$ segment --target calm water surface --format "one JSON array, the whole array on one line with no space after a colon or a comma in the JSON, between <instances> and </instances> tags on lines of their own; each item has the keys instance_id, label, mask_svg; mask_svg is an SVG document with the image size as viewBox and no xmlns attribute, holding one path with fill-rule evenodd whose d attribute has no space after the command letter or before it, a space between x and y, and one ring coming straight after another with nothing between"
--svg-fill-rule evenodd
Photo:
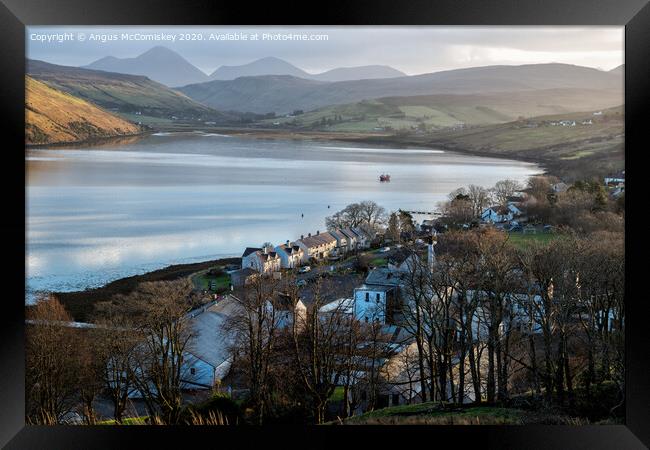
<instances>
[{"instance_id":1,"label":"calm water surface","mask_svg":"<svg viewBox=\"0 0 650 450\"><path fill-rule=\"evenodd\" d=\"M373 200L388 209L431 210L454 189L471 183L490 187L499 179L510 178L522 181L541 170L535 165L521 162L456 154L437 150L388 148L319 141L260 140L205 133L160 134L94 147L27 150L27 286L30 293L43 290L75 290L98 286L117 278L141 273L175 263L199 261L225 256L239 256L245 246L258 246L267 240L278 244L325 228L324 218L354 201ZM392 182L383 184L377 181L382 172L391 173Z\"/></svg>"}]
</instances>

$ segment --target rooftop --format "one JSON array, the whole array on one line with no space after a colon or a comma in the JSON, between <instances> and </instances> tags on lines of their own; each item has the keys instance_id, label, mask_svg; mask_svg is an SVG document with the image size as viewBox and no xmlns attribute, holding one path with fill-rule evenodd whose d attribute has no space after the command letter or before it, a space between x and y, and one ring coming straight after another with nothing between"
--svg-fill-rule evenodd
<instances>
[{"instance_id":1,"label":"rooftop","mask_svg":"<svg viewBox=\"0 0 650 450\"><path fill-rule=\"evenodd\" d=\"M368 285L376 285L393 286L397 286L401 284L402 280L402 274L396 274L387 268L376 268L369 272L366 278L365 283Z\"/></svg>"}]
</instances>

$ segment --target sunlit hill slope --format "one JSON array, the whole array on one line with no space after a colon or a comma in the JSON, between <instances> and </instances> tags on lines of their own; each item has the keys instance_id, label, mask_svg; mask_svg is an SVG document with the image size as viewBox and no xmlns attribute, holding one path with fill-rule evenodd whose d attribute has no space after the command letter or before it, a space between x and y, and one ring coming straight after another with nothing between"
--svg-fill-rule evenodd
<instances>
[{"instance_id":1,"label":"sunlit hill slope","mask_svg":"<svg viewBox=\"0 0 650 450\"><path fill-rule=\"evenodd\" d=\"M26 80L25 125L25 141L27 145L36 144L47 144L87 140L91 138L116 136L134 134L141 130L138 126L101 109L86 101L50 87L39 81L27 76Z\"/></svg>"}]
</instances>

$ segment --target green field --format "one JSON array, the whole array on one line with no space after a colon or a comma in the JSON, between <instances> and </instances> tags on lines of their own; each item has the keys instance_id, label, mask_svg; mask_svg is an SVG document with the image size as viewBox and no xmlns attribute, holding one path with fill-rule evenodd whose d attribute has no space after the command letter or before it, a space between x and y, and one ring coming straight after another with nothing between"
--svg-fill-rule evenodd
<instances>
[{"instance_id":1,"label":"green field","mask_svg":"<svg viewBox=\"0 0 650 450\"><path fill-rule=\"evenodd\" d=\"M196 289L201 290L209 290L210 282L215 281L216 286L213 292L221 292L225 291L229 288L230 280L230 275L226 274L221 275L217 277L207 275L209 270L205 270L196 274L192 278L192 282Z\"/></svg>"},{"instance_id":2,"label":"green field","mask_svg":"<svg viewBox=\"0 0 650 450\"><path fill-rule=\"evenodd\" d=\"M509 242L519 248L526 248L532 243L548 244L550 242L562 236L561 234L553 233L546 233L538 232L534 234L532 233L524 233L518 232L516 233L508 233L508 238Z\"/></svg>"}]
</instances>

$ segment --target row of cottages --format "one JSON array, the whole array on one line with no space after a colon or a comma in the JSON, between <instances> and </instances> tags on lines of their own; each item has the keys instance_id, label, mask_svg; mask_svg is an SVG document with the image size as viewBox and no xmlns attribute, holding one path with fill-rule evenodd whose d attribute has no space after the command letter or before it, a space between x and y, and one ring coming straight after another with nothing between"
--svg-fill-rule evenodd
<instances>
[{"instance_id":1,"label":"row of cottages","mask_svg":"<svg viewBox=\"0 0 650 450\"><path fill-rule=\"evenodd\" d=\"M304 252L302 263L307 263L310 259L321 260L326 258L334 252L337 246L337 240L329 233L321 234L318 230L314 236L310 234L306 237L302 236L300 240L296 241L296 243Z\"/></svg>"},{"instance_id":2,"label":"row of cottages","mask_svg":"<svg viewBox=\"0 0 650 450\"><path fill-rule=\"evenodd\" d=\"M292 242L288 240L284 243L273 248L257 248L247 247L242 255L242 271L247 269L266 274L278 271L282 268L289 269L296 268L307 263L312 259L321 260L331 256L339 256L355 250L368 248L375 234L371 227L360 226L356 227L345 228L323 233L317 231L315 235L302 236L299 240Z\"/></svg>"}]
</instances>

